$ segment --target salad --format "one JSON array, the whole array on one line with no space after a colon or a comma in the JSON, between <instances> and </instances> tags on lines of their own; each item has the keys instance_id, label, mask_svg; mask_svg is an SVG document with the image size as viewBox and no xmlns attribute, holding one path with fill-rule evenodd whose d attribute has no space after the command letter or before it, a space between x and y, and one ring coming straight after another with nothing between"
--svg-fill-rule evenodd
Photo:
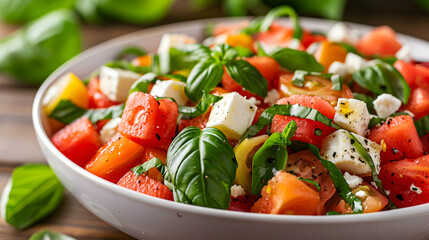
<instances>
[{"instance_id":1,"label":"salad","mask_svg":"<svg viewBox=\"0 0 429 240\"><path fill-rule=\"evenodd\" d=\"M429 65L410 58L410 46L401 43L392 29L386 26L377 27L366 33L360 33L341 22L334 24L327 33L312 32L302 28L297 15L291 7L283 6L271 10L265 17L231 23L216 24L210 28L210 35L200 43L191 36L173 33L162 36L157 53L149 53L134 47L126 48L118 57L97 69L87 79L81 80L72 73L62 76L48 91L43 99L44 111L54 132L50 140L66 157L89 172L111 182L140 193L182 203L227 210L273 214L328 215L377 212L417 205L429 202L429 121ZM275 19L284 16L290 17L291 26L282 24Z\"/></svg>"}]
</instances>

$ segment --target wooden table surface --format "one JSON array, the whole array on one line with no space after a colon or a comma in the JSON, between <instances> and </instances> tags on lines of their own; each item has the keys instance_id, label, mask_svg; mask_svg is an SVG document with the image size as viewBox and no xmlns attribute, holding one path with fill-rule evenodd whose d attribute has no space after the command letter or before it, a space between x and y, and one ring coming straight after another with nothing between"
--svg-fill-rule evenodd
<instances>
[{"instance_id":1,"label":"wooden table surface","mask_svg":"<svg viewBox=\"0 0 429 240\"><path fill-rule=\"evenodd\" d=\"M31 107L37 88L24 85L6 76L0 74L0 190L3 189L14 167L23 163L36 162L46 162L36 141L32 125L31 114ZM0 239L27 239L33 233L43 229L65 233L78 239L131 239L131 238L98 219L81 206L70 194L66 192L63 201L58 209L50 216L39 223L24 231L17 230L0 220ZM352 13L345 16L345 20L360 23L372 25L389 25L399 32L424 39L429 41L429 16L415 15L381 14L376 15L357 13ZM110 25L108 26L84 26L83 30L85 41L85 49L109 39L131 32L142 29L142 27L126 25ZM14 31L15 27L0 25L0 39Z\"/></svg>"}]
</instances>

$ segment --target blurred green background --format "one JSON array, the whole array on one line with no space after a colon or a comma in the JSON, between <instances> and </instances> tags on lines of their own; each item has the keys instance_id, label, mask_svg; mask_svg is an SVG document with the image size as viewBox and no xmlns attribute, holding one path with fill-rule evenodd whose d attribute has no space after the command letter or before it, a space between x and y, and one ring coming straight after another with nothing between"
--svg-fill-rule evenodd
<instances>
[{"instance_id":1,"label":"blurred green background","mask_svg":"<svg viewBox=\"0 0 429 240\"><path fill-rule=\"evenodd\" d=\"M123 0L0 0L0 19L3 23L0 28L0 72L26 83L34 85L40 85L48 75L59 66L85 48L94 45L90 42L97 38L89 29L110 28L113 32L122 33L116 29L122 27L124 33L150 26L172 22L194 19L229 16L263 15L273 7L286 4L294 7L301 16L317 17L338 20L346 20L366 23L362 17L370 19L375 15L384 14L399 14L413 16L415 22L420 21L418 16L429 16L429 0L415 0L411 1L395 0L388 1L350 0L239 0ZM376 22L372 24L380 25L385 23ZM1 27L7 28L1 32ZM12 34L8 33L18 29ZM405 21L413 19L402 19Z\"/></svg>"}]
</instances>

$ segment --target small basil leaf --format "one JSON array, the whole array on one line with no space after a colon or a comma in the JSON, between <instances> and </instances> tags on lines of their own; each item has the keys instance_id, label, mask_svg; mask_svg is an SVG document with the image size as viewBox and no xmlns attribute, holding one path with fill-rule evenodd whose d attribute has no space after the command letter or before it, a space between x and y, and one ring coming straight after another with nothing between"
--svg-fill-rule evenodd
<instances>
[{"instance_id":1,"label":"small basil leaf","mask_svg":"<svg viewBox=\"0 0 429 240\"><path fill-rule=\"evenodd\" d=\"M336 91L342 91L343 81L341 76L337 74L333 74L330 79L333 85L332 84L332 89Z\"/></svg>"},{"instance_id":2,"label":"small basil leaf","mask_svg":"<svg viewBox=\"0 0 429 240\"><path fill-rule=\"evenodd\" d=\"M294 26L293 38L300 40L301 40L303 35L303 31L300 25L299 26L299 21L298 16L294 10L294 9L288 6L279 6L269 11L263 20L260 27L260 32L264 32L268 31L274 20L282 16L289 16L293 22Z\"/></svg>"},{"instance_id":3,"label":"small basil leaf","mask_svg":"<svg viewBox=\"0 0 429 240\"><path fill-rule=\"evenodd\" d=\"M180 114L186 115L187 118L194 118L199 116L203 114L207 111L211 104L213 104L217 102L223 98L221 97L209 94L205 92L203 92L203 94L202 98L198 104L194 107L193 107L178 105L178 109Z\"/></svg>"},{"instance_id":4,"label":"small basil leaf","mask_svg":"<svg viewBox=\"0 0 429 240\"><path fill-rule=\"evenodd\" d=\"M211 56L221 62L224 63L232 61L237 58L238 54L237 50L227 44L223 44L219 45L216 45L213 49L211 53Z\"/></svg>"},{"instance_id":5,"label":"small basil leaf","mask_svg":"<svg viewBox=\"0 0 429 240\"><path fill-rule=\"evenodd\" d=\"M352 75L354 80L362 87L370 91L377 96L383 93L388 93L398 98L405 104L408 102L410 91L410 87L400 73L392 66L383 62L379 61L372 65L367 67L361 70L357 71Z\"/></svg>"},{"instance_id":6,"label":"small basil leaf","mask_svg":"<svg viewBox=\"0 0 429 240\"><path fill-rule=\"evenodd\" d=\"M257 56L268 56L268 55L263 48L260 42L257 42Z\"/></svg>"},{"instance_id":7,"label":"small basil leaf","mask_svg":"<svg viewBox=\"0 0 429 240\"><path fill-rule=\"evenodd\" d=\"M227 71L231 78L247 90L259 96L266 97L268 89L268 84L267 80L263 77L257 69L245 60L236 60L238 61L228 62L225 66Z\"/></svg>"},{"instance_id":8,"label":"small basil leaf","mask_svg":"<svg viewBox=\"0 0 429 240\"><path fill-rule=\"evenodd\" d=\"M206 46L199 44L188 44L186 45L179 46L175 48L170 48L169 53L169 61L170 67L169 72L172 72L176 70L190 69L196 65L200 61L210 58L210 50Z\"/></svg>"},{"instance_id":9,"label":"small basil leaf","mask_svg":"<svg viewBox=\"0 0 429 240\"><path fill-rule=\"evenodd\" d=\"M69 100L61 100L49 116L50 117L55 119L65 124L69 124L79 118L83 116L87 116L92 123L96 123L97 121L115 118L117 117L121 117L124 109L124 104L120 104L106 108L91 109L87 110L81 108L77 106Z\"/></svg>"},{"instance_id":10,"label":"small basil leaf","mask_svg":"<svg viewBox=\"0 0 429 240\"><path fill-rule=\"evenodd\" d=\"M154 84L156 82L157 78L156 74L152 73L146 73L134 82L130 88L128 95L129 95L134 92L141 92L148 93L148 91L150 84Z\"/></svg>"},{"instance_id":11,"label":"small basil leaf","mask_svg":"<svg viewBox=\"0 0 429 240\"><path fill-rule=\"evenodd\" d=\"M320 192L321 188L320 189L320 184L317 182L313 180L305 178L299 177L298 176L298 180L304 181L309 183L315 186L318 192Z\"/></svg>"},{"instance_id":12,"label":"small basil leaf","mask_svg":"<svg viewBox=\"0 0 429 240\"><path fill-rule=\"evenodd\" d=\"M373 102L375 99L371 97L364 94L357 93L353 93L353 98L364 102L366 103L368 111L372 114L376 114L374 107Z\"/></svg>"},{"instance_id":13,"label":"small basil leaf","mask_svg":"<svg viewBox=\"0 0 429 240\"><path fill-rule=\"evenodd\" d=\"M196 127L187 127L178 134L169 147L167 154L167 165L168 171L171 177L171 183L173 186L173 193L175 201L190 204L214 208L225 209L229 208L230 196L230 188L233 183L237 166L233 149L224 134L219 130L215 128L205 128L203 131Z\"/></svg>"},{"instance_id":14,"label":"small basil leaf","mask_svg":"<svg viewBox=\"0 0 429 240\"><path fill-rule=\"evenodd\" d=\"M299 87L303 87L304 86L305 76L309 74L308 73L307 71L296 70L294 73L292 80L292 84Z\"/></svg>"},{"instance_id":15,"label":"small basil leaf","mask_svg":"<svg viewBox=\"0 0 429 240\"><path fill-rule=\"evenodd\" d=\"M118 60L123 59L124 59L129 56L136 57L146 55L146 52L140 48L138 47L128 47L121 51L117 58Z\"/></svg>"},{"instance_id":16,"label":"small basil leaf","mask_svg":"<svg viewBox=\"0 0 429 240\"><path fill-rule=\"evenodd\" d=\"M416 121L415 122L415 126L417 130L419 136L422 137L428 133L429 133L429 114L425 116Z\"/></svg>"},{"instance_id":17,"label":"small basil leaf","mask_svg":"<svg viewBox=\"0 0 429 240\"><path fill-rule=\"evenodd\" d=\"M166 166L159 158L155 157L145 162L144 163L133 168L130 170L133 172L137 175L139 175L143 174L153 168L155 168L159 170L165 181L170 182L171 180L171 178L168 172L168 170Z\"/></svg>"},{"instance_id":18,"label":"small basil leaf","mask_svg":"<svg viewBox=\"0 0 429 240\"><path fill-rule=\"evenodd\" d=\"M167 74L165 75L164 76L164 77L180 81L181 82L182 82L186 83L187 79L188 78L184 76L179 74Z\"/></svg>"},{"instance_id":19,"label":"small basil leaf","mask_svg":"<svg viewBox=\"0 0 429 240\"><path fill-rule=\"evenodd\" d=\"M238 55L238 57L251 57L255 55L251 50L246 47L238 46L234 47L234 48L236 51Z\"/></svg>"},{"instance_id":20,"label":"small basil leaf","mask_svg":"<svg viewBox=\"0 0 429 240\"><path fill-rule=\"evenodd\" d=\"M276 132L272 134L255 154L253 157L252 170L252 181L251 188L252 194L256 195L260 195L262 189L275 174L276 172L284 169L285 168L288 156L287 147L290 142L290 138L294 135L297 128L297 125L295 121L291 121L285 128L281 134Z\"/></svg>"},{"instance_id":21,"label":"small basil leaf","mask_svg":"<svg viewBox=\"0 0 429 240\"><path fill-rule=\"evenodd\" d=\"M196 103L203 96L203 91L207 92L211 92L220 82L222 78L224 72L223 65L210 60L207 61L204 61L197 64L192 70L188 78L186 83L185 92L189 99Z\"/></svg>"},{"instance_id":22,"label":"small basil leaf","mask_svg":"<svg viewBox=\"0 0 429 240\"><path fill-rule=\"evenodd\" d=\"M29 240L76 240L76 239L67 235L61 233L48 231L49 230L43 230L38 232L37 232L32 235L31 236Z\"/></svg>"},{"instance_id":23,"label":"small basil leaf","mask_svg":"<svg viewBox=\"0 0 429 240\"><path fill-rule=\"evenodd\" d=\"M105 66L112 68L117 68L125 70L127 70L142 74L147 73L151 71L151 67L149 66L135 66L131 63L125 60L118 60L114 61L111 61L105 64Z\"/></svg>"},{"instance_id":24,"label":"small basil leaf","mask_svg":"<svg viewBox=\"0 0 429 240\"><path fill-rule=\"evenodd\" d=\"M2 202L6 203L5 208L1 210L4 214L6 222L19 229L24 229L30 226L36 222L44 218L57 208L57 207L61 201L64 188L49 166L40 164L27 164L29 165L18 166L13 172L8 184L11 184L9 189L8 185L3 192L2 198Z\"/></svg>"},{"instance_id":25,"label":"small basil leaf","mask_svg":"<svg viewBox=\"0 0 429 240\"><path fill-rule=\"evenodd\" d=\"M301 70L311 72L322 72L325 68L319 63L318 63L314 56L306 52L288 48L280 48L275 50L271 55L281 66L287 69L292 71Z\"/></svg>"},{"instance_id":26,"label":"small basil leaf","mask_svg":"<svg viewBox=\"0 0 429 240\"><path fill-rule=\"evenodd\" d=\"M279 105L275 104L264 111L261 115L256 123L248 128L240 140L240 142L247 138L253 137L266 126L271 123L275 115L293 116L301 118L304 118L320 122L328 126L338 129L341 128L330 119L322 114L318 111L314 109L298 105L299 104L291 105Z\"/></svg>"},{"instance_id":27,"label":"small basil leaf","mask_svg":"<svg viewBox=\"0 0 429 240\"><path fill-rule=\"evenodd\" d=\"M363 211L362 201L357 197L353 194L349 186L340 170L331 162L321 157L319 150L317 147L311 144L302 142L294 141L289 147L294 151L300 151L308 149L319 159L322 164L328 171L332 179L340 197L346 201L346 203L350 204L354 213L362 213Z\"/></svg>"}]
</instances>

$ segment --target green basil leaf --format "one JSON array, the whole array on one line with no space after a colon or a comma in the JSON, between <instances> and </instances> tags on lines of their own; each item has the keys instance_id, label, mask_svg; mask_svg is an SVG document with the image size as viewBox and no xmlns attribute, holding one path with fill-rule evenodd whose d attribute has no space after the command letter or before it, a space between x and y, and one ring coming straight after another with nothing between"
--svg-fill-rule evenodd
<instances>
[{"instance_id":1,"label":"green basil leaf","mask_svg":"<svg viewBox=\"0 0 429 240\"><path fill-rule=\"evenodd\" d=\"M320 161L324 167L328 170L340 197L346 201L351 206L354 213L362 213L363 211L362 201L357 197L353 194L341 171L331 162L321 157L319 150L317 147L311 144L303 142L294 141L289 147L294 151L310 150Z\"/></svg>"},{"instance_id":2,"label":"green basil leaf","mask_svg":"<svg viewBox=\"0 0 429 240\"><path fill-rule=\"evenodd\" d=\"M288 6L279 6L269 11L263 20L260 27L260 32L264 32L268 31L274 20L282 16L289 16L291 19L293 23L294 27L293 38L300 40L301 40L303 35L303 31L299 23L298 15L297 14L294 10L294 9Z\"/></svg>"},{"instance_id":3,"label":"green basil leaf","mask_svg":"<svg viewBox=\"0 0 429 240\"><path fill-rule=\"evenodd\" d=\"M186 83L185 92L189 99L196 103L203 96L203 91L207 92L211 92L220 82L222 78L224 72L223 65L212 60L208 60L199 63L193 68L188 78Z\"/></svg>"},{"instance_id":4,"label":"green basil leaf","mask_svg":"<svg viewBox=\"0 0 429 240\"><path fill-rule=\"evenodd\" d=\"M252 35L260 32L261 25L263 20L263 17L257 17L251 21L247 27L241 30L241 33L248 34L248 35Z\"/></svg>"},{"instance_id":5,"label":"green basil leaf","mask_svg":"<svg viewBox=\"0 0 429 240\"><path fill-rule=\"evenodd\" d=\"M255 55L249 48L240 46L239 45L233 48L237 51L238 57L251 57Z\"/></svg>"},{"instance_id":6,"label":"green basil leaf","mask_svg":"<svg viewBox=\"0 0 429 240\"><path fill-rule=\"evenodd\" d=\"M364 94L357 93L353 93L353 98L364 102L366 103L368 111L372 114L376 114L374 107L373 102L375 99L372 97L368 96Z\"/></svg>"},{"instance_id":7,"label":"green basil leaf","mask_svg":"<svg viewBox=\"0 0 429 240\"><path fill-rule=\"evenodd\" d=\"M19 229L24 229L30 226L36 222L44 218L57 208L57 207L61 201L64 188L49 166L40 164L27 164L29 165L18 166L13 172L8 184L5 188L2 195L2 205L5 208L1 210L4 213L5 221L11 225Z\"/></svg>"},{"instance_id":8,"label":"green basil leaf","mask_svg":"<svg viewBox=\"0 0 429 240\"><path fill-rule=\"evenodd\" d=\"M301 70L309 72L322 72L325 68L319 63L318 63L314 56L306 52L288 48L280 48L275 50L271 55L281 66L287 69L292 71Z\"/></svg>"},{"instance_id":9,"label":"green basil leaf","mask_svg":"<svg viewBox=\"0 0 429 240\"><path fill-rule=\"evenodd\" d=\"M29 240L76 240L76 239L67 235L61 233L48 231L49 230L44 230L37 232L32 235Z\"/></svg>"},{"instance_id":10,"label":"green basil leaf","mask_svg":"<svg viewBox=\"0 0 429 240\"><path fill-rule=\"evenodd\" d=\"M234 60L238 57L238 53L236 49L227 44L219 44L221 45L217 45L212 49L211 56L212 58L217 59L215 60L219 62L226 63Z\"/></svg>"},{"instance_id":11,"label":"green basil leaf","mask_svg":"<svg viewBox=\"0 0 429 240\"><path fill-rule=\"evenodd\" d=\"M287 147L290 142L290 138L294 135L297 128L297 125L295 121L291 121L285 128L281 134L276 132L272 134L255 154L253 157L252 170L252 181L251 188L252 194L256 195L260 195L262 189L275 174L276 172L284 169L285 168L288 156Z\"/></svg>"},{"instance_id":12,"label":"green basil leaf","mask_svg":"<svg viewBox=\"0 0 429 240\"><path fill-rule=\"evenodd\" d=\"M92 123L96 123L97 121L115 118L117 117L121 117L124 109L124 104L117 105L106 108L91 109L87 110L81 108L76 105L69 100L61 100L49 116L50 117L55 119L65 124L69 124L83 116L87 116Z\"/></svg>"},{"instance_id":13,"label":"green basil leaf","mask_svg":"<svg viewBox=\"0 0 429 240\"><path fill-rule=\"evenodd\" d=\"M157 80L157 77L155 73L146 73L134 82L130 88L128 95L129 95L134 92L141 92L148 93L148 91L150 84L154 84Z\"/></svg>"},{"instance_id":14,"label":"green basil leaf","mask_svg":"<svg viewBox=\"0 0 429 240\"><path fill-rule=\"evenodd\" d=\"M257 56L268 56L268 55L263 48L260 42L258 40L257 45Z\"/></svg>"},{"instance_id":15,"label":"green basil leaf","mask_svg":"<svg viewBox=\"0 0 429 240\"><path fill-rule=\"evenodd\" d=\"M143 74L147 73L151 71L151 66L134 66L131 62L124 60L114 60L116 61L111 61L106 63L105 66L112 68L117 68L125 70L134 71L132 72Z\"/></svg>"},{"instance_id":16,"label":"green basil leaf","mask_svg":"<svg viewBox=\"0 0 429 240\"><path fill-rule=\"evenodd\" d=\"M205 92L203 92L203 94L202 98L198 104L194 107L193 107L178 105L178 109L180 114L186 115L187 118L194 118L199 116L203 114L207 111L211 104L213 104L217 102L223 98L221 97L209 94Z\"/></svg>"},{"instance_id":17,"label":"green basil leaf","mask_svg":"<svg viewBox=\"0 0 429 240\"><path fill-rule=\"evenodd\" d=\"M236 61L228 62L225 66L228 73L234 81L241 85L245 89L259 96L266 97L268 89L268 84L267 80L263 77L257 69L245 60L238 60Z\"/></svg>"},{"instance_id":18,"label":"green basil leaf","mask_svg":"<svg viewBox=\"0 0 429 240\"><path fill-rule=\"evenodd\" d=\"M300 177L298 177L298 180L304 181L309 183L315 186L318 192L320 192L321 188L319 183L311 179L304 178Z\"/></svg>"},{"instance_id":19,"label":"green basil leaf","mask_svg":"<svg viewBox=\"0 0 429 240\"><path fill-rule=\"evenodd\" d=\"M429 114L425 116L416 121L415 122L415 126L417 130L419 136L422 137L428 133L429 133Z\"/></svg>"},{"instance_id":20,"label":"green basil leaf","mask_svg":"<svg viewBox=\"0 0 429 240\"><path fill-rule=\"evenodd\" d=\"M133 57L137 57L142 56L148 54L145 51L138 47L128 47L124 49L123 49L117 57L118 60L123 59L130 56Z\"/></svg>"},{"instance_id":21,"label":"green basil leaf","mask_svg":"<svg viewBox=\"0 0 429 240\"><path fill-rule=\"evenodd\" d=\"M352 75L354 80L362 87L370 91L377 96L383 93L388 93L398 98L405 104L408 102L410 91L410 87L400 73L392 66L383 62L379 61L375 64L367 67L361 70L357 71Z\"/></svg>"},{"instance_id":22,"label":"green basil leaf","mask_svg":"<svg viewBox=\"0 0 429 240\"><path fill-rule=\"evenodd\" d=\"M328 126L338 129L341 128L330 119L322 114L318 111L314 109L298 105L299 104L291 105L279 105L275 104L264 111L261 115L256 123L248 128L240 140L240 142L247 138L253 137L266 126L271 123L275 115L293 116L295 117L304 118L320 122Z\"/></svg>"},{"instance_id":23,"label":"green basil leaf","mask_svg":"<svg viewBox=\"0 0 429 240\"><path fill-rule=\"evenodd\" d=\"M187 79L188 78L184 76L179 74L167 74L165 75L164 76L164 77L180 81L181 82L182 82L186 83Z\"/></svg>"},{"instance_id":24,"label":"green basil leaf","mask_svg":"<svg viewBox=\"0 0 429 240\"><path fill-rule=\"evenodd\" d=\"M333 85L332 84L332 89L336 91L342 91L343 81L341 76L337 74L333 74L330 79Z\"/></svg>"},{"instance_id":25,"label":"green basil leaf","mask_svg":"<svg viewBox=\"0 0 429 240\"><path fill-rule=\"evenodd\" d=\"M304 86L305 76L309 74L307 71L297 70L296 70L292 79L292 84L299 87L303 87Z\"/></svg>"},{"instance_id":26,"label":"green basil leaf","mask_svg":"<svg viewBox=\"0 0 429 240\"><path fill-rule=\"evenodd\" d=\"M171 183L173 186L173 193L175 201L190 204L214 208L225 209L229 208L230 196L230 188L233 183L237 166L233 149L224 134L219 130L215 128L205 128L203 131L196 127L187 127L178 134L169 147L167 154L167 165L168 171L171 177Z\"/></svg>"},{"instance_id":27,"label":"green basil leaf","mask_svg":"<svg viewBox=\"0 0 429 240\"><path fill-rule=\"evenodd\" d=\"M169 53L169 61L170 67L169 72L172 72L176 70L191 69L199 62L210 58L210 50L206 46L199 44L188 44L180 46L174 48L170 48Z\"/></svg>"}]
</instances>

